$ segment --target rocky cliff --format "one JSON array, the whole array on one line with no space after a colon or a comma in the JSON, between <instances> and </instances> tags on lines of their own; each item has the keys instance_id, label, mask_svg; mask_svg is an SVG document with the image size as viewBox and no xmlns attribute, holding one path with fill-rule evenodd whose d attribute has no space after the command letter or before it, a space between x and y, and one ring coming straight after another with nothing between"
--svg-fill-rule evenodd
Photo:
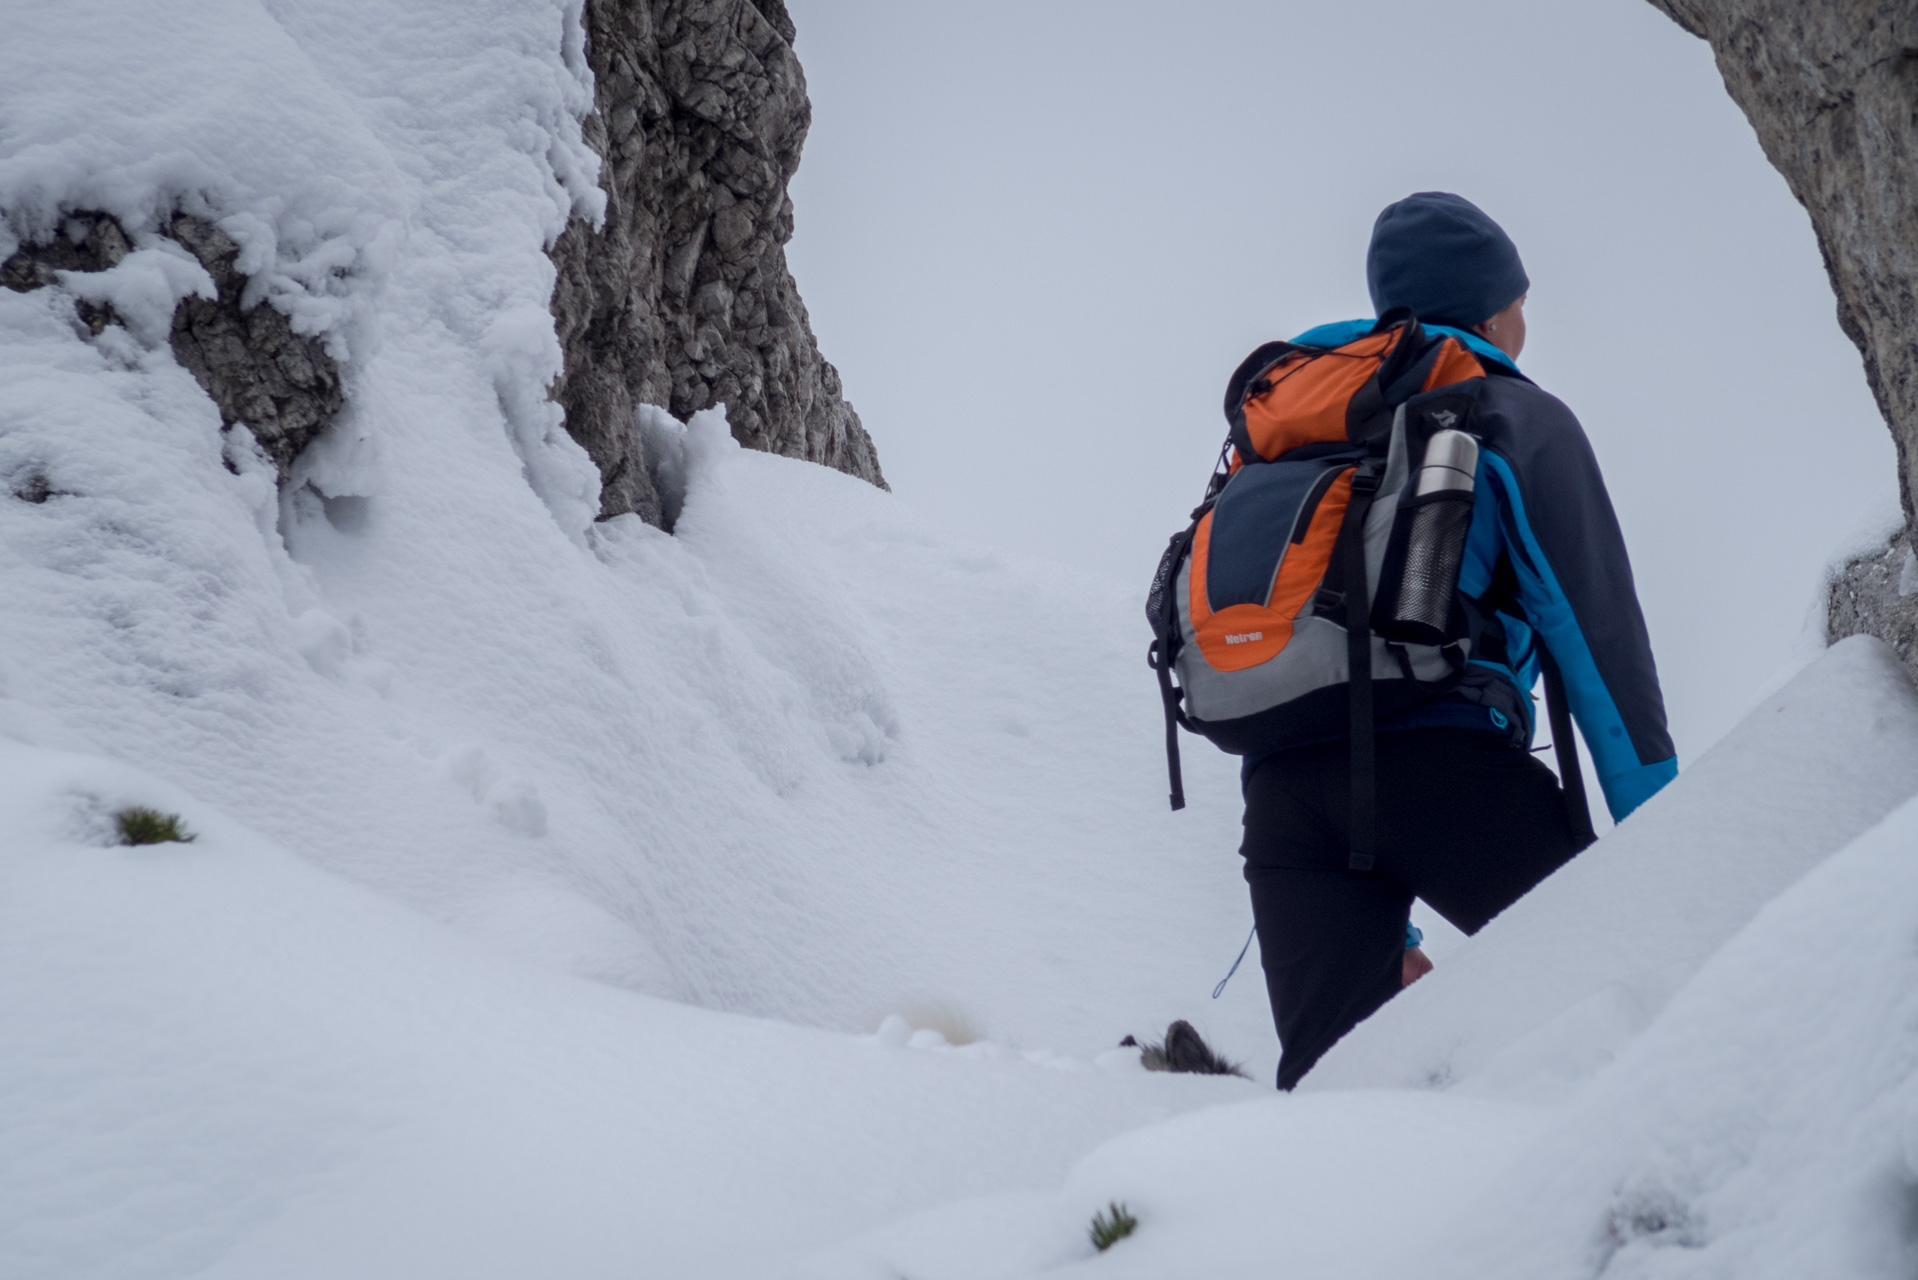
<instances>
[{"instance_id":1,"label":"rocky cliff","mask_svg":"<svg viewBox=\"0 0 1918 1280\"><path fill-rule=\"evenodd\" d=\"M679 418L724 401L734 435L744 445L833 467L885 487L873 444L842 394L838 373L820 355L783 252L794 226L787 190L811 119L804 78L791 47L794 29L781 0L589 0L586 9L587 55L595 77L596 113L585 122L585 138L604 160L600 181L609 202L603 227L574 222L551 252L560 273L552 305L565 355L565 373L554 389L572 432L603 474L602 518L630 511L667 528L674 513L669 460L656 455L658 436L642 429L640 405L661 405Z\"/></svg>"},{"instance_id":2,"label":"rocky cliff","mask_svg":"<svg viewBox=\"0 0 1918 1280\"><path fill-rule=\"evenodd\" d=\"M1809 213L1837 300L1837 320L1862 353L1866 376L1896 444L1901 498L1908 531L1914 527L1914 490L1918 490L1918 231L1918 5L1896 0L1650 0L1685 29L1709 41L1729 92L1750 120L1766 153ZM1863 630L1893 643L1911 666L1913 629L1918 626L1918 596L1904 567L1910 540L1906 532L1885 550L1852 562L1835 583L1828 610L1832 639Z\"/></svg>"}]
</instances>

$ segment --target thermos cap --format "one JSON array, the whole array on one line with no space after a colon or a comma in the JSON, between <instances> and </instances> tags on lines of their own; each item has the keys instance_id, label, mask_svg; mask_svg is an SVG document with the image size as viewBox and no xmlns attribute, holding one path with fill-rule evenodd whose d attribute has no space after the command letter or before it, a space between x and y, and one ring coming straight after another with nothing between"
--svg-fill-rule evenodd
<instances>
[{"instance_id":1,"label":"thermos cap","mask_svg":"<svg viewBox=\"0 0 1918 1280\"><path fill-rule=\"evenodd\" d=\"M1462 490L1470 493L1474 488L1478 451L1477 441L1467 433L1455 430L1447 430L1436 433L1429 440L1415 486L1415 496L1446 490Z\"/></svg>"}]
</instances>

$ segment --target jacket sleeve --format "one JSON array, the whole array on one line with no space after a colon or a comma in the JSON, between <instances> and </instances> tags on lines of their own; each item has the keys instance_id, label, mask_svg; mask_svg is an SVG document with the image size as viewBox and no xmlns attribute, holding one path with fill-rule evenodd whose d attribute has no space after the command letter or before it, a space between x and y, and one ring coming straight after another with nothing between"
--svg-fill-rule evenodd
<instances>
[{"instance_id":1,"label":"jacket sleeve","mask_svg":"<svg viewBox=\"0 0 1918 1280\"><path fill-rule=\"evenodd\" d=\"M1622 534L1588 439L1571 411L1554 397L1521 380L1495 378L1481 398L1480 425L1485 443L1481 475L1494 491L1506 548L1517 577L1519 601L1527 620L1562 671L1573 716L1591 752L1611 815L1620 821L1677 775L1677 766L1647 629L1642 615Z\"/></svg>"}]
</instances>

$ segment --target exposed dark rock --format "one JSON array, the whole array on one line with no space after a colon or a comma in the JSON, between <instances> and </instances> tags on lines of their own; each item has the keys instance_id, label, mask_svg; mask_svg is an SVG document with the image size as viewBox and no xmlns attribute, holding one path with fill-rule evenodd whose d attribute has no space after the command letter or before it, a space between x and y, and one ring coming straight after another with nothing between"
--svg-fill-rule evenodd
<instances>
[{"instance_id":1,"label":"exposed dark rock","mask_svg":"<svg viewBox=\"0 0 1918 1280\"><path fill-rule=\"evenodd\" d=\"M0 284L19 293L58 283L59 271L97 272L116 266L131 250L130 242L118 222L104 214L85 213L72 216L65 235L57 235L45 245L25 245L0 265ZM76 299L76 313L94 336L115 320L109 307Z\"/></svg>"},{"instance_id":2,"label":"exposed dark rock","mask_svg":"<svg viewBox=\"0 0 1918 1280\"><path fill-rule=\"evenodd\" d=\"M1904 0L1650 0L1687 30L1709 41L1729 92L1751 121L1765 152L1809 214L1837 300L1837 322L1862 352L1866 377L1896 444L1901 498L1908 530L1918 515L1918 343L1918 150L1918 7ZM1898 646L1893 634L1875 630L1900 614L1903 604L1857 611L1834 595L1830 609L1867 621L1860 627ZM1908 639L1899 651L1911 659Z\"/></svg>"},{"instance_id":3,"label":"exposed dark rock","mask_svg":"<svg viewBox=\"0 0 1918 1280\"><path fill-rule=\"evenodd\" d=\"M13 488L13 493L16 498L34 504L43 504L54 496L72 496L65 491L55 488L47 476L38 472L31 472Z\"/></svg>"},{"instance_id":4,"label":"exposed dark rock","mask_svg":"<svg viewBox=\"0 0 1918 1280\"><path fill-rule=\"evenodd\" d=\"M885 487L873 444L843 394L837 371L821 356L784 257L794 216L787 192L811 118L803 75L790 47L794 29L781 0L589 0L586 7L587 53L596 81L596 113L585 122L585 138L604 160L600 181L609 201L603 230L573 222L551 252L559 273L553 304L566 369L553 390L572 432L603 474L602 518L631 511L664 528L671 520L638 406L660 405L680 419L724 401L734 436L744 445L833 467Z\"/></svg>"},{"instance_id":5,"label":"exposed dark rock","mask_svg":"<svg viewBox=\"0 0 1918 1280\"><path fill-rule=\"evenodd\" d=\"M318 338L295 333L287 317L270 305L240 306L247 278L234 268L240 247L214 224L182 214L171 219L166 232L195 255L214 281L218 299L186 298L175 310L170 341L176 359L192 374L218 406L225 426L246 425L278 468L283 484L294 460L344 406L339 369Z\"/></svg>"},{"instance_id":6,"label":"exposed dark rock","mask_svg":"<svg viewBox=\"0 0 1918 1280\"><path fill-rule=\"evenodd\" d=\"M1834 580L1827 604L1827 634L1832 642L1853 634L1869 634L1889 643L1909 669L1918 669L1918 559L1914 559L1910 532L1901 532L1883 549L1849 561Z\"/></svg>"},{"instance_id":7,"label":"exposed dark rock","mask_svg":"<svg viewBox=\"0 0 1918 1280\"><path fill-rule=\"evenodd\" d=\"M192 253L214 280L218 299L187 298L175 308L169 340L175 356L216 402L225 428L244 423L275 462L284 483L296 456L331 420L344 404L339 370L318 339L294 333L286 317L270 305L240 306L247 278L234 268L240 247L214 224L180 213L167 222L163 232ZM68 217L64 231L45 243L24 245L0 266L0 283L19 292L57 284L60 271L94 272L113 268L131 252L130 238L112 217L100 213L78 212ZM80 301L76 312L95 336L116 320L110 308Z\"/></svg>"},{"instance_id":8,"label":"exposed dark rock","mask_svg":"<svg viewBox=\"0 0 1918 1280\"><path fill-rule=\"evenodd\" d=\"M1129 1034L1120 1043L1120 1047L1140 1047L1141 1063L1146 1070L1153 1071L1237 1076L1247 1078L1240 1065L1229 1061L1215 1052L1188 1021L1176 1020L1168 1026L1165 1041L1142 1044Z\"/></svg>"}]
</instances>

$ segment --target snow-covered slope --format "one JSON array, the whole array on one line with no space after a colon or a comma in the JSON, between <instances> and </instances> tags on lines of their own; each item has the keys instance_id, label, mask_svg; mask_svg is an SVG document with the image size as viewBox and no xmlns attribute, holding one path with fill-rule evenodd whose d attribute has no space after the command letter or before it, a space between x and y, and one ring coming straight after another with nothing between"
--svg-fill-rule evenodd
<instances>
[{"instance_id":1,"label":"snow-covered slope","mask_svg":"<svg viewBox=\"0 0 1918 1280\"><path fill-rule=\"evenodd\" d=\"M695 1002L862 1030L901 1002L957 1002L986 1030L1087 1053L1176 1015L1230 954L1246 913L1236 876L1230 768L1198 776L1195 814L1165 813L1153 691L1134 643L1135 605L1125 594L928 542L877 490L814 467L737 450L716 419L694 425L691 491L676 539L624 520L569 540L530 491L502 438L476 438L457 422L394 427L416 454L377 495L351 506L296 493L277 525L270 471L245 455L239 476L222 468L217 420L163 350L127 371L71 336L38 295L3 295L0 322L16 325L0 359L24 393L0 407L0 450L46 460L61 497L0 504L0 564L11 602L0 622L8 722L32 739L146 762L315 862L562 967ZM1072 646L1038 650L1008 639L1058 613L1080 634ZM1239 1039L1262 1038L1257 998L1237 1001ZM1154 935L1191 940L1172 957L1142 944Z\"/></svg>"},{"instance_id":2,"label":"snow-covered slope","mask_svg":"<svg viewBox=\"0 0 1918 1280\"><path fill-rule=\"evenodd\" d=\"M1918 800L1899 810L1766 907L1673 999L1668 1009L1463 1216L1469 1229L1435 1238L1433 1274L1458 1277L1667 1276L1679 1274L1773 1280L1813 1276L1908 1277L1918 1265L1913 1219L1918 1193L1918 970Z\"/></svg>"},{"instance_id":3,"label":"snow-covered slope","mask_svg":"<svg viewBox=\"0 0 1918 1280\"><path fill-rule=\"evenodd\" d=\"M182 790L122 764L0 741L0 1011L0 1273L12 1278L259 1277L743 1276L883 1218L948 1197L1054 1180L1087 1145L1170 1111L1257 1093L1250 1082L1150 1075L1123 1053L1104 1066L988 1042L948 1049L930 1033L853 1037L707 1012L539 970L493 955L414 913L311 867ZM184 845L107 848L108 812L134 802L182 814L199 839Z\"/></svg>"},{"instance_id":4,"label":"snow-covered slope","mask_svg":"<svg viewBox=\"0 0 1918 1280\"><path fill-rule=\"evenodd\" d=\"M1687 768L1683 785L1657 795L1611 835L1496 920L1416 988L1334 1046L1303 1088L1442 1087L1506 1096L1554 1096L1591 1075L1656 1016L1681 986L1770 900L1918 791L1918 695L1886 646L1854 637L1838 645L1784 689L1762 701L1730 736Z\"/></svg>"},{"instance_id":5,"label":"snow-covered slope","mask_svg":"<svg viewBox=\"0 0 1918 1280\"><path fill-rule=\"evenodd\" d=\"M734 449L716 416L690 429L688 502L674 538L626 519L592 525L594 472L543 395L556 362L544 244L591 194L571 110L582 109L575 9L535 2L235 4L199 24L136 11L101 55L123 70L98 96L77 89L75 63L119 10L85 4L38 9L0 55L9 108L0 127L0 207L32 231L66 207L105 207L138 231L178 200L220 220L260 265L266 300L339 340L350 406L280 499L244 431L228 433L164 345L113 329L91 343L75 333L65 290L0 294L0 477L44 477L48 502L0 501L2 718L34 740L145 763L311 861L548 964L668 997L862 1031L890 1010L949 1005L989 1034L1090 1054L1186 1012L1229 958L1245 923L1228 764L1199 768L1192 814L1165 812L1155 704L1131 592L933 542L885 496L839 475ZM1210 1025L1247 1053L1267 1040L1256 986L1240 986ZM167 259L166 241L141 231L143 251Z\"/></svg>"}]
</instances>

